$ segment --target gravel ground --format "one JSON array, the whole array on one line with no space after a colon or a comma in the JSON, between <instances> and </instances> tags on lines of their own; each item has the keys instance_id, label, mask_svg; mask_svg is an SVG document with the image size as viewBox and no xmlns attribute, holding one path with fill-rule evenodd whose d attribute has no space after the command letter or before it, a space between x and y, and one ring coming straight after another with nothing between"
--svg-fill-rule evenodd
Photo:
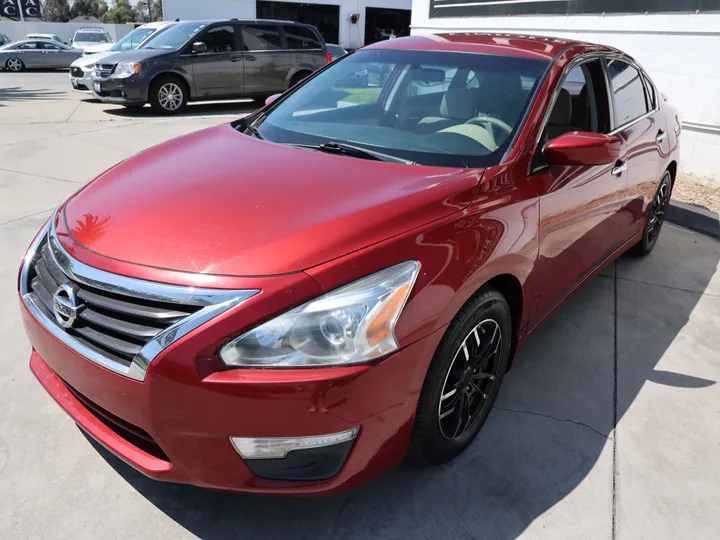
<instances>
[{"instance_id":1,"label":"gravel ground","mask_svg":"<svg viewBox=\"0 0 720 540\"><path fill-rule=\"evenodd\" d=\"M720 214L720 187L710 185L696 180L692 175L680 174L675 183L672 196L673 200L695 205Z\"/></svg>"}]
</instances>

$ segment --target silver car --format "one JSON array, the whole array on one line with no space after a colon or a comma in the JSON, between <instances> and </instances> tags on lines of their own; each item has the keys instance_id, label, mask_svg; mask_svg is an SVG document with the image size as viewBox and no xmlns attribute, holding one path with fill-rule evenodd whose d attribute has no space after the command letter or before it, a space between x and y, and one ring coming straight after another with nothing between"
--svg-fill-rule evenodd
<instances>
[{"instance_id":1,"label":"silver car","mask_svg":"<svg viewBox=\"0 0 720 540\"><path fill-rule=\"evenodd\" d=\"M109 50L89 54L95 47L90 47L84 51L84 56L74 61L70 67L70 81L72 86L75 91L84 92L88 93L92 91L92 76L96 63L106 57L118 52L122 52L137 49L158 33L178 23L174 22L166 22L161 21L146 24L135 29L126 35L111 46Z\"/></svg>"},{"instance_id":2,"label":"silver car","mask_svg":"<svg viewBox=\"0 0 720 540\"><path fill-rule=\"evenodd\" d=\"M0 68L15 72L19 72L28 69L68 68L73 61L82 56L82 50L74 49L60 42L48 40L22 40L0 47Z\"/></svg>"},{"instance_id":3,"label":"silver car","mask_svg":"<svg viewBox=\"0 0 720 540\"><path fill-rule=\"evenodd\" d=\"M106 30L102 28L86 27L82 27L76 31L72 39L71 44L74 48L83 49L92 46L104 46L109 49L112 45L113 41L111 37Z\"/></svg>"}]
</instances>

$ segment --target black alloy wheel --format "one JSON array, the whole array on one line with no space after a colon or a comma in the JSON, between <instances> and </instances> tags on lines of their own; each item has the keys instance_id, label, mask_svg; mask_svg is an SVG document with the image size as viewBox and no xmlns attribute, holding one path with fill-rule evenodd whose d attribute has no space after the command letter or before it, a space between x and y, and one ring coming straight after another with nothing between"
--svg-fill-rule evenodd
<instances>
[{"instance_id":1,"label":"black alloy wheel","mask_svg":"<svg viewBox=\"0 0 720 540\"><path fill-rule=\"evenodd\" d=\"M652 202L649 207L642 239L628 252L632 255L641 257L649 254L653 249L657 242L665 220L665 215L671 199L672 185L672 178L670 172L666 171L657 189Z\"/></svg>"},{"instance_id":2,"label":"black alloy wheel","mask_svg":"<svg viewBox=\"0 0 720 540\"><path fill-rule=\"evenodd\" d=\"M418 403L409 455L414 462L433 465L448 462L463 452L474 440L489 415L507 369L513 337L513 328L511 311L507 301L501 293L493 289L487 289L476 294L460 311L448 328L436 351L427 373Z\"/></svg>"}]
</instances>

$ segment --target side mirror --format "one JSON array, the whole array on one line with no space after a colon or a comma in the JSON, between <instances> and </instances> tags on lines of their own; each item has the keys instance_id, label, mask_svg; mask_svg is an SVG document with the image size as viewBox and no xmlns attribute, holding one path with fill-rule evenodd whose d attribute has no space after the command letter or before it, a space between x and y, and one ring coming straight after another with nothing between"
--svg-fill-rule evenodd
<instances>
[{"instance_id":1,"label":"side mirror","mask_svg":"<svg viewBox=\"0 0 720 540\"><path fill-rule=\"evenodd\" d=\"M281 95L279 92L278 94L274 94L265 99L265 106L269 106L270 105L280 97Z\"/></svg>"},{"instance_id":2,"label":"side mirror","mask_svg":"<svg viewBox=\"0 0 720 540\"><path fill-rule=\"evenodd\" d=\"M192 49L194 53L200 53L198 54L206 53L208 49L206 44L203 42L196 42L192 44Z\"/></svg>"},{"instance_id":3,"label":"side mirror","mask_svg":"<svg viewBox=\"0 0 720 540\"><path fill-rule=\"evenodd\" d=\"M608 164L616 161L621 157L623 143L620 137L588 132L571 132L562 135L546 144L542 151L547 162L551 165L573 166L590 166Z\"/></svg>"}]
</instances>

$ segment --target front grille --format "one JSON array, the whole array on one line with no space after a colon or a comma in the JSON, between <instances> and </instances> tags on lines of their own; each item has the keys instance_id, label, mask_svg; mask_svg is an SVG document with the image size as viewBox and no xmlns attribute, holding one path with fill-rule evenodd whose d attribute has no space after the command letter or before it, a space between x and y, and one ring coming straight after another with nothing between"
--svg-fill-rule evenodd
<instances>
[{"instance_id":1,"label":"front grille","mask_svg":"<svg viewBox=\"0 0 720 540\"><path fill-rule=\"evenodd\" d=\"M76 67L72 67L70 71L71 75L74 77L83 78L84 76L84 71L80 68Z\"/></svg>"},{"instance_id":2,"label":"front grille","mask_svg":"<svg viewBox=\"0 0 720 540\"><path fill-rule=\"evenodd\" d=\"M70 393L92 414L102 423L117 435L136 447L157 458L166 461L170 460L160 447L148 433L139 427L116 416L98 405L75 389L65 381L61 379Z\"/></svg>"},{"instance_id":3,"label":"front grille","mask_svg":"<svg viewBox=\"0 0 720 540\"><path fill-rule=\"evenodd\" d=\"M64 328L58 324L58 328L70 335L76 340L97 353L128 368L143 346L164 330L199 310L202 306L155 301L107 291L73 280L64 273L53 257L47 239L42 243L28 276L29 289L40 301L40 307L51 320L55 321L53 297L60 285L71 284L76 294L79 313L71 328Z\"/></svg>"},{"instance_id":4,"label":"front grille","mask_svg":"<svg viewBox=\"0 0 720 540\"><path fill-rule=\"evenodd\" d=\"M113 71L115 66L112 64L108 64L96 63L95 66L97 74L100 78L106 78L111 75Z\"/></svg>"}]
</instances>

